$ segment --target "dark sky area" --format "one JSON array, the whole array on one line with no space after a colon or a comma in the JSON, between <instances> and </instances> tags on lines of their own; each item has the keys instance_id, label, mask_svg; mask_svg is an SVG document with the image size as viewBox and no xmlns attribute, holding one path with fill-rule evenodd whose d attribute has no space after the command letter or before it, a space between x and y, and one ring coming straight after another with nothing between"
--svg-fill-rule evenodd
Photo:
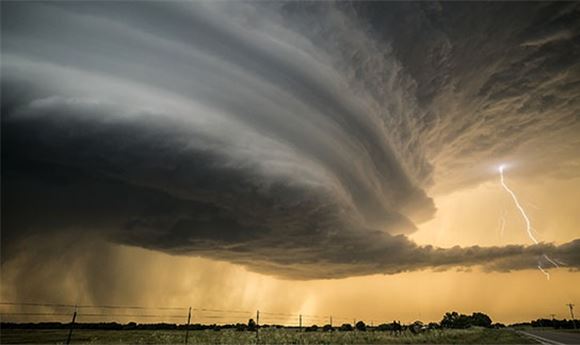
<instances>
[{"instance_id":1,"label":"dark sky area","mask_svg":"<svg viewBox=\"0 0 580 345\"><path fill-rule=\"evenodd\" d=\"M438 213L435 197L474 187L496 178L499 163L514 167L513 178L573 180L580 176L580 3L501 3L309 2L2 2L2 263L18 258L28 238L46 238L57 243L63 234L154 250L174 255L199 256L242 265L252 271L289 279L319 279L455 267L482 266L485 271L505 271L535 268L539 257L548 253L576 271L580 266L580 238L562 243L520 244L442 248L415 243L409 236Z\"/></svg>"}]
</instances>

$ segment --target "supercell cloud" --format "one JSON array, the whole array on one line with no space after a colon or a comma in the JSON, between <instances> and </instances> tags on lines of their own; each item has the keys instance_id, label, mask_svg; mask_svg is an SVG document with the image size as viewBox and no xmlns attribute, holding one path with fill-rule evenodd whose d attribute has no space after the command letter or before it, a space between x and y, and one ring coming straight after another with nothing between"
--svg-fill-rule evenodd
<instances>
[{"instance_id":1,"label":"supercell cloud","mask_svg":"<svg viewBox=\"0 0 580 345\"><path fill-rule=\"evenodd\" d=\"M137 246L174 254L202 256L241 264L255 271L293 279L330 278L421 269L479 265L499 271L534 267L538 256L550 252L575 269L580 266L580 241L557 246L550 245L442 249L418 246L406 237L437 212L430 195L475 185L488 179L494 164L519 157L536 176L553 173L575 178L579 171L580 55L580 5L573 3L552 4L366 3L214 3L206 2L10 3L2 3L2 231L3 261L10 257L20 241L34 235L66 232L95 234L115 243Z\"/></svg>"}]
</instances>

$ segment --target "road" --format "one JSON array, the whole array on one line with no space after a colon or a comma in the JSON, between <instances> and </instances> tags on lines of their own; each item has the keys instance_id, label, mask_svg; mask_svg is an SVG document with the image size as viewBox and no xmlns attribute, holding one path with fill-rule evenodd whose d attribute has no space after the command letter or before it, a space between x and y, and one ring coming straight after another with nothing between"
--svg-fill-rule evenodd
<instances>
[{"instance_id":1,"label":"road","mask_svg":"<svg viewBox=\"0 0 580 345\"><path fill-rule=\"evenodd\" d=\"M552 330L528 330L519 332L532 338L533 338L543 344L548 345L567 345L580 344L580 332L571 332Z\"/></svg>"}]
</instances>

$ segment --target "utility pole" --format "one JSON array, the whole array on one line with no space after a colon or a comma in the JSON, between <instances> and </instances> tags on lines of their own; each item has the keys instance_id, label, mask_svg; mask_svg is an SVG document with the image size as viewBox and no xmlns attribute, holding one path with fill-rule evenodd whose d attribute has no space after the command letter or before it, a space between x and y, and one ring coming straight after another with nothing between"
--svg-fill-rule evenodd
<instances>
[{"instance_id":1,"label":"utility pole","mask_svg":"<svg viewBox=\"0 0 580 345\"><path fill-rule=\"evenodd\" d=\"M300 313L299 318L299 328L301 332L302 329L302 316Z\"/></svg>"},{"instance_id":2,"label":"utility pole","mask_svg":"<svg viewBox=\"0 0 580 345\"><path fill-rule=\"evenodd\" d=\"M571 303L568 303L567 305L569 308L570 313L572 320L574 328L575 329L577 328L576 325L575 319L574 312L573 310L575 305Z\"/></svg>"},{"instance_id":3,"label":"utility pole","mask_svg":"<svg viewBox=\"0 0 580 345\"><path fill-rule=\"evenodd\" d=\"M187 320L186 331L184 343L187 344L188 342L188 337L190 325L191 317L191 312L192 310L191 305L189 308Z\"/></svg>"},{"instance_id":4,"label":"utility pole","mask_svg":"<svg viewBox=\"0 0 580 345\"><path fill-rule=\"evenodd\" d=\"M71 340L72 335L75 322L77 314L77 305L75 305L72 320L70 326L69 333L67 339L66 344L69 345Z\"/></svg>"}]
</instances>

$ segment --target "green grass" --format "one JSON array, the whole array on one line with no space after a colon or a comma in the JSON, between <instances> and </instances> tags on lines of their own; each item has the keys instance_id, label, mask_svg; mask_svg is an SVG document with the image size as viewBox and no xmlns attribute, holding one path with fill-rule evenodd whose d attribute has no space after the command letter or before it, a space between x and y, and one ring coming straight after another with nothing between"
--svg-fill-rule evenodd
<instances>
[{"instance_id":1,"label":"green grass","mask_svg":"<svg viewBox=\"0 0 580 345\"><path fill-rule=\"evenodd\" d=\"M534 344L535 342L520 335L510 330L478 329L431 331L416 335L407 332L397 337L387 332L370 331L366 332L301 332L296 330L280 329L261 329L259 339L259 344ZM106 330L75 330L73 334L71 344L183 344L186 331L170 331L126 330L122 331ZM63 344L69 331L63 330L1 330L0 344ZM202 331L190 331L188 344L256 344L256 334L251 332L238 332L231 330L214 331L209 329Z\"/></svg>"}]
</instances>

